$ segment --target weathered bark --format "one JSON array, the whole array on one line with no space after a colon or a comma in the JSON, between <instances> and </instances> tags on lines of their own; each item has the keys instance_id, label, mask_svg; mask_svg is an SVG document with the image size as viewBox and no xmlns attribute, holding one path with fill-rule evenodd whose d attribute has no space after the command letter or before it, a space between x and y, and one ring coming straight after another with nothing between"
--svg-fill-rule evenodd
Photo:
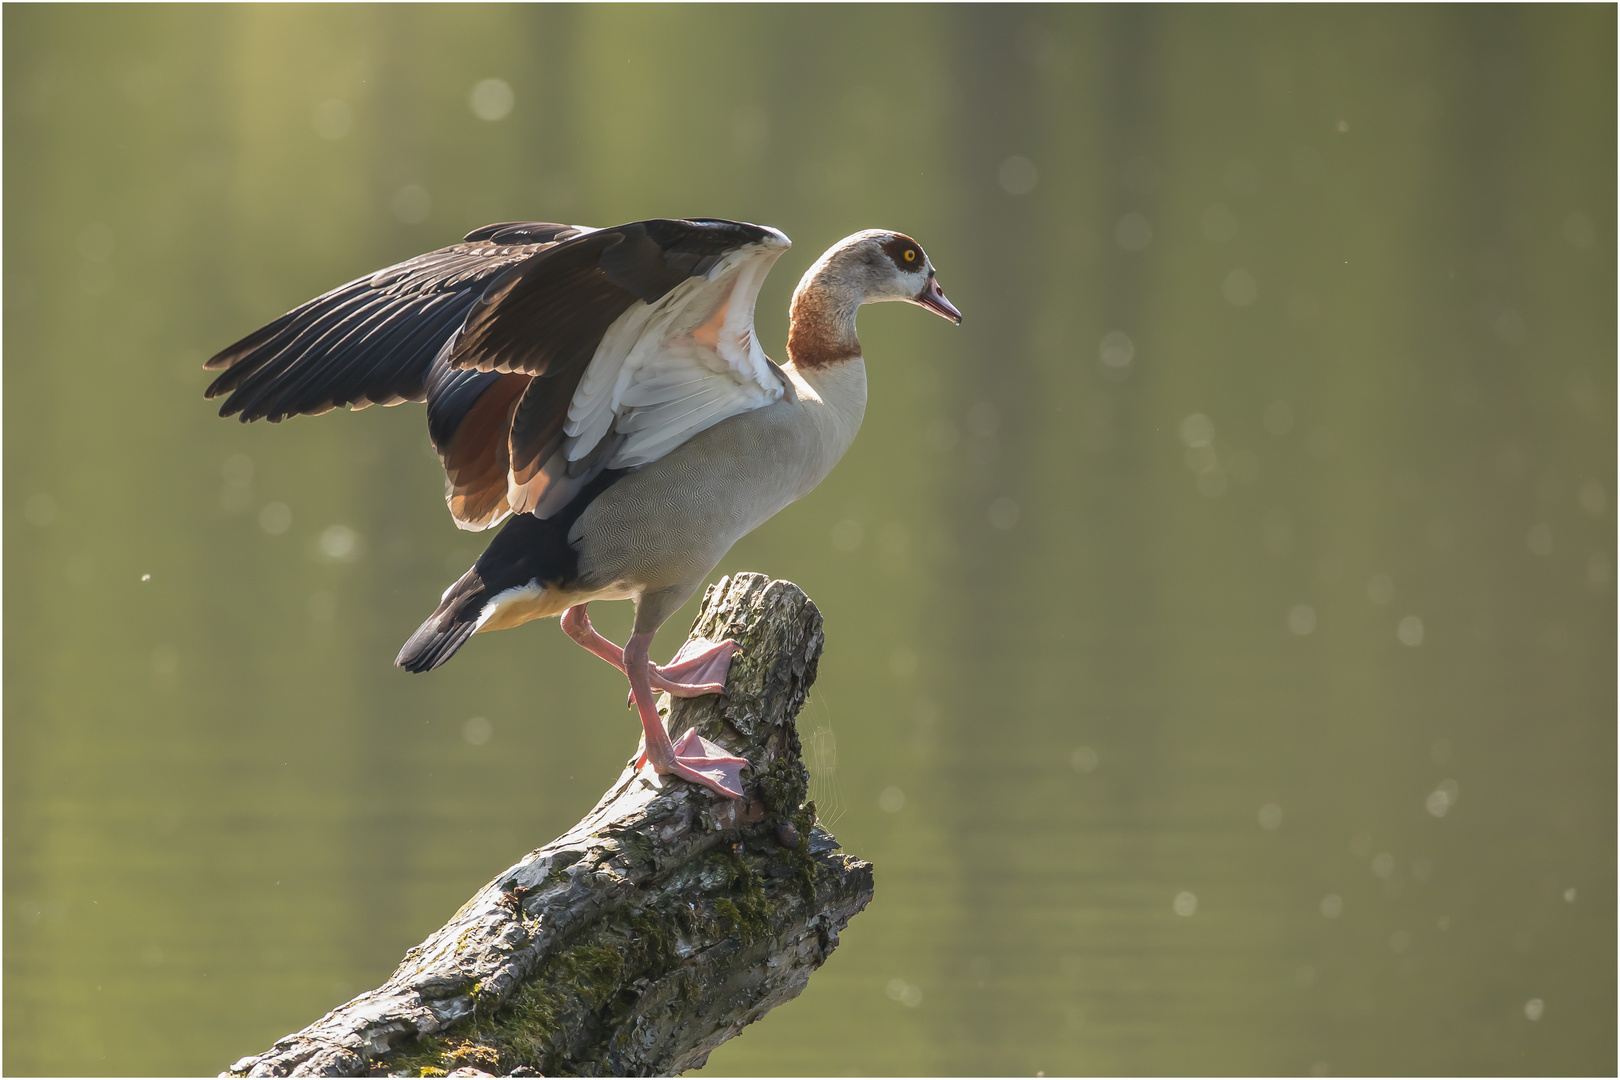
<instances>
[{"instance_id":1,"label":"weathered bark","mask_svg":"<svg viewBox=\"0 0 1620 1080\"><path fill-rule=\"evenodd\" d=\"M743 573L711 587L692 633L716 640L730 636L744 647L732 664L726 695L664 702L672 735L690 728L751 761L742 802L628 766L594 809L568 833L523 858L474 895L445 926L409 952L389 980L230 1069L232 1076L509 1074L668 1075L701 1066L715 1047L798 992L837 944L839 931L873 896L871 865L838 853L835 838L816 826L794 719L814 678L823 641L821 614L796 585Z\"/></svg>"}]
</instances>

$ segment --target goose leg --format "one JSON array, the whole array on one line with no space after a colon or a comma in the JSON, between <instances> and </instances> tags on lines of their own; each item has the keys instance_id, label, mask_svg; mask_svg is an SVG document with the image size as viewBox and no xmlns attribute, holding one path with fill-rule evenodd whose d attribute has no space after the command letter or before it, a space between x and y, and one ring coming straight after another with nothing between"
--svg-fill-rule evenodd
<instances>
[{"instance_id":1,"label":"goose leg","mask_svg":"<svg viewBox=\"0 0 1620 1080\"><path fill-rule=\"evenodd\" d=\"M650 676L652 667L648 654L652 632L631 635L622 656L622 662L632 688L632 695L644 728L644 747L640 760L651 764L655 772L664 775L675 775L732 798L742 798L741 768L749 763L745 758L728 755L724 748L704 739L690 729L678 744L672 743L653 702L653 691Z\"/></svg>"},{"instance_id":2,"label":"goose leg","mask_svg":"<svg viewBox=\"0 0 1620 1080\"><path fill-rule=\"evenodd\" d=\"M731 657L741 649L737 642L728 640L717 643L702 638L686 641L668 666L651 665L649 680L654 690L665 691L677 697L692 697L723 693ZM561 618L562 629L575 641L592 653L624 672L624 650L595 631L586 614L586 605L582 604L566 609Z\"/></svg>"}]
</instances>

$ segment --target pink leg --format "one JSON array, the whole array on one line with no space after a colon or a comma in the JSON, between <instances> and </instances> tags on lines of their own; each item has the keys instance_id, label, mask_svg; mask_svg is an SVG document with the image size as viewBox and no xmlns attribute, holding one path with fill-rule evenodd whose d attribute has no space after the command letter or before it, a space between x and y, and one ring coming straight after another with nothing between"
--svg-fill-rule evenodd
<instances>
[{"instance_id":1,"label":"pink leg","mask_svg":"<svg viewBox=\"0 0 1620 1080\"><path fill-rule=\"evenodd\" d=\"M587 605L582 604L568 608L560 618L561 627L572 639L592 653L624 672L623 650L596 632L589 620L586 611Z\"/></svg>"},{"instance_id":2,"label":"pink leg","mask_svg":"<svg viewBox=\"0 0 1620 1080\"><path fill-rule=\"evenodd\" d=\"M652 666L647 654L653 634L632 634L623 653L622 661L631 685L633 698L644 729L644 758L658 774L678 776L732 798L742 798L741 768L749 763L746 759L729 755L724 748L706 740L689 730L678 744L672 743L654 704L650 675Z\"/></svg>"},{"instance_id":3,"label":"pink leg","mask_svg":"<svg viewBox=\"0 0 1620 1080\"><path fill-rule=\"evenodd\" d=\"M677 697L693 697L723 693L731 657L741 649L735 641L710 642L706 639L692 639L683 644L668 666L652 666L649 678L654 689L668 692ZM595 631L586 614L586 604L568 608L561 617L561 626L567 634L590 652L625 672L622 649Z\"/></svg>"}]
</instances>

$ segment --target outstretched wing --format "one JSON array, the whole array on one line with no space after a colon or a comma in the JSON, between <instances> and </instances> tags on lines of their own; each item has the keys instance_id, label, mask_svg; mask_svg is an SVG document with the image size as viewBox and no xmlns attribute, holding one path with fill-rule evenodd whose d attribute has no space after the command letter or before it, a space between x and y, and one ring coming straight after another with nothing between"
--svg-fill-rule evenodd
<instances>
[{"instance_id":1,"label":"outstretched wing","mask_svg":"<svg viewBox=\"0 0 1620 1080\"><path fill-rule=\"evenodd\" d=\"M228 394L220 412L246 421L426 399L431 437L447 473L447 501L459 526L482 530L514 511L550 516L605 468L628 468L657 459L706 426L780 398L785 386L753 338L753 307L765 273L790 242L774 229L718 219L654 219L601 230L546 223L505 223L474 230L460 243L376 272L309 301L210 359L205 367L222 371L205 393L210 398Z\"/></svg>"},{"instance_id":2,"label":"outstretched wing","mask_svg":"<svg viewBox=\"0 0 1620 1080\"><path fill-rule=\"evenodd\" d=\"M786 387L755 340L752 316L759 289L770 266L791 244L774 229L728 221L654 219L581 235L509 269L488 284L458 336L434 365L429 391L430 426L440 401L468 400L480 384L482 397L466 407L456 431L445 422L434 435L450 479L447 500L462 527L487 528L509 512L531 512L543 518L560 509L605 468L628 468L655 460L709 425L780 398ZM483 403L492 396L510 410L502 445L494 445L485 432L465 430L474 412L495 412ZM493 482L504 468L504 484Z\"/></svg>"},{"instance_id":3,"label":"outstretched wing","mask_svg":"<svg viewBox=\"0 0 1620 1080\"><path fill-rule=\"evenodd\" d=\"M506 270L589 230L551 223L505 223L474 230L461 243L410 259L339 287L304 304L210 358L204 367L222 371L204 394L209 398L229 394L219 411L222 416L239 415L243 422L263 418L276 422L295 414L316 414L344 405L355 408L423 399L426 371L444 343L456 333L487 284Z\"/></svg>"}]
</instances>

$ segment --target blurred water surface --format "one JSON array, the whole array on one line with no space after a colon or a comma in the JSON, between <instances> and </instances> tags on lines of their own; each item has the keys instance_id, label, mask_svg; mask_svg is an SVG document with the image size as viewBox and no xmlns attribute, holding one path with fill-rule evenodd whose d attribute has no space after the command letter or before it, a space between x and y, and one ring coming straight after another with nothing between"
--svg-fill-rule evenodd
<instances>
[{"instance_id":1,"label":"blurred water surface","mask_svg":"<svg viewBox=\"0 0 1620 1080\"><path fill-rule=\"evenodd\" d=\"M967 321L959 331L902 304L862 314L873 395L861 440L819 491L740 544L722 566L793 578L826 612L828 647L805 726L825 817L847 848L877 864L878 896L804 995L714 1054L709 1073L1611 1073L1616 1069L1615 776L1615 8L7 7L4 13L4 1070L11 1073L212 1073L370 985L492 875L575 820L614 775L637 735L618 677L545 622L482 638L428 678L393 669L394 650L485 543L451 526L418 405L242 427L201 400L203 357L319 291L501 219L613 223L651 216L724 216L771 223L798 241L763 291L759 330L779 358L791 285L824 246L859 227L901 228L924 243Z\"/></svg>"}]
</instances>

